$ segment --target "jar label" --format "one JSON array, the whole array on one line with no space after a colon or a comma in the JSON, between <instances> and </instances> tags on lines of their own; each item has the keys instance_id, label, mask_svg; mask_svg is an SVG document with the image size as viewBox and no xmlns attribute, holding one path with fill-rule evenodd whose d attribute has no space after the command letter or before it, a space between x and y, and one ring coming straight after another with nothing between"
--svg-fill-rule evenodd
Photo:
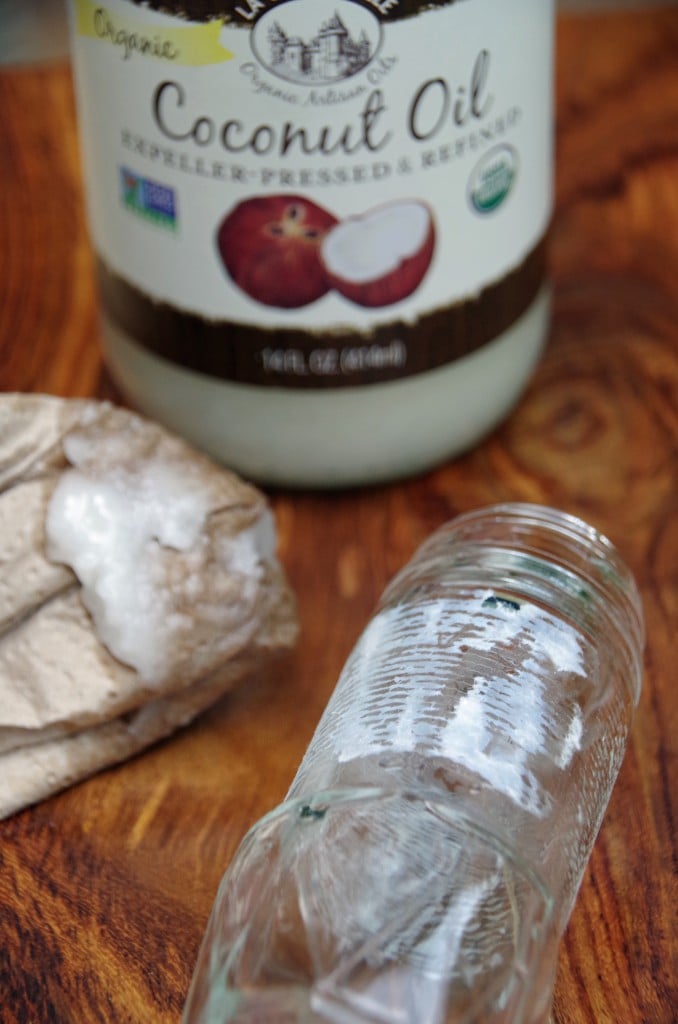
<instances>
[{"instance_id":1,"label":"jar label","mask_svg":"<svg viewBox=\"0 0 678 1024\"><path fill-rule=\"evenodd\" d=\"M543 278L543 241L551 211L553 3L548 0L442 0L434 5L396 0L232 0L214 6L224 13L210 18L208 2L186 3L190 20L126 0L73 0L70 13L90 224L99 263L103 304L112 320L141 344L180 364L227 380L283 386L318 387L365 384L420 373L472 352L510 327L535 300Z\"/></svg>"}]
</instances>

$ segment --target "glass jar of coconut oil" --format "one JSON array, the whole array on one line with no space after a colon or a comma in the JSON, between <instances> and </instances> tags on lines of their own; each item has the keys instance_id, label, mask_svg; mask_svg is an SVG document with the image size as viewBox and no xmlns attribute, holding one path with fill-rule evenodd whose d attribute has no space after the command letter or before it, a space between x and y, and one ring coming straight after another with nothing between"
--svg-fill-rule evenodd
<instances>
[{"instance_id":1,"label":"glass jar of coconut oil","mask_svg":"<svg viewBox=\"0 0 678 1024\"><path fill-rule=\"evenodd\" d=\"M107 362L120 387L136 405L241 473L260 482L305 486L338 486L373 482L418 472L470 447L503 418L517 400L537 360L548 327L545 238L552 207L552 115L553 3L549 0L174 0L70 1L73 53L91 236L97 259Z\"/></svg>"}]
</instances>

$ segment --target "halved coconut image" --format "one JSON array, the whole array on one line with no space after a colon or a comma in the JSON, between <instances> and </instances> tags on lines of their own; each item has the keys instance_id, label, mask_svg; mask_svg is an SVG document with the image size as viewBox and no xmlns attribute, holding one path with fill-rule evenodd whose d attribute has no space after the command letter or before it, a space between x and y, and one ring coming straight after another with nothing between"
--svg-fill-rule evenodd
<instances>
[{"instance_id":1,"label":"halved coconut image","mask_svg":"<svg viewBox=\"0 0 678 1024\"><path fill-rule=\"evenodd\" d=\"M328 231L320 247L320 258L330 284L349 300L366 307L387 306L401 301L413 293L421 283L431 263L435 242L435 227L430 209L424 201L408 199L393 201L377 206L360 216L349 217Z\"/></svg>"}]
</instances>

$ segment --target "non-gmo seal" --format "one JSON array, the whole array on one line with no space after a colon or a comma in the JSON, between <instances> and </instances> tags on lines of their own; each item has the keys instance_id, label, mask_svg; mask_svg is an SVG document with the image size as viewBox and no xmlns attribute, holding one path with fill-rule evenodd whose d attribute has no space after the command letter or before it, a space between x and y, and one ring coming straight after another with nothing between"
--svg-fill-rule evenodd
<instances>
[{"instance_id":1,"label":"non-gmo seal","mask_svg":"<svg viewBox=\"0 0 678 1024\"><path fill-rule=\"evenodd\" d=\"M487 214L497 209L509 195L517 176L518 166L518 156L516 150L508 144L502 144L495 147L483 156L472 172L469 183L469 198L475 210L482 214Z\"/></svg>"},{"instance_id":2,"label":"non-gmo seal","mask_svg":"<svg viewBox=\"0 0 678 1024\"><path fill-rule=\"evenodd\" d=\"M271 72L288 81L299 84L316 85L332 84L349 78L371 63L381 44L381 27L376 17L363 6L343 0L290 0L267 12L259 18L252 32L252 48L259 62Z\"/></svg>"}]
</instances>

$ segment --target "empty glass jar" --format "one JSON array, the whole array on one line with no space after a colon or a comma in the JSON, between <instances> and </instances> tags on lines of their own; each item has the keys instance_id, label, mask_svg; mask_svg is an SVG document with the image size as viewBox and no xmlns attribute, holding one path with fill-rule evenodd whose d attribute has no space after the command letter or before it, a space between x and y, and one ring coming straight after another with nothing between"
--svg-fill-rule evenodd
<instances>
[{"instance_id":1,"label":"empty glass jar","mask_svg":"<svg viewBox=\"0 0 678 1024\"><path fill-rule=\"evenodd\" d=\"M434 534L386 589L378 608L350 656L283 805L263 819L246 838L222 884L201 951L185 1013L184 1024L222 1024L227 1021L443 1024L547 1024L559 944L621 762L642 678L643 625L639 598L631 575L608 540L580 520L546 507L516 504L491 507L458 518Z\"/></svg>"}]
</instances>

